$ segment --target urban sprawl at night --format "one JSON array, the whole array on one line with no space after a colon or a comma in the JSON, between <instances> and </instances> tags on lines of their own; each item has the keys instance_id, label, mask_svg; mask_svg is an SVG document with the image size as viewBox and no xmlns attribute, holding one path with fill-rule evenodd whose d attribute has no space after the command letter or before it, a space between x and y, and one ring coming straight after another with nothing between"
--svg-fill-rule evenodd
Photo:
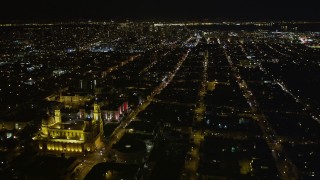
<instances>
[{"instance_id":1,"label":"urban sprawl at night","mask_svg":"<svg viewBox=\"0 0 320 180\"><path fill-rule=\"evenodd\" d=\"M65 179L70 180L130 179L134 180L157 179L263 179L267 180L320 179L320 95L318 91L320 84L320 23L301 21L176 21L111 21L79 21L46 23L0 23L0 179L49 180Z\"/></svg>"}]
</instances>

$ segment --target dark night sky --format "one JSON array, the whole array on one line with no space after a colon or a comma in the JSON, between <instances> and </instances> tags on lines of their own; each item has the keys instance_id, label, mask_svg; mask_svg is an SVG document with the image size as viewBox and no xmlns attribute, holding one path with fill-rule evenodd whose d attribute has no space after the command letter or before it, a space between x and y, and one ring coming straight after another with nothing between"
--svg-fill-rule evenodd
<instances>
[{"instance_id":1,"label":"dark night sky","mask_svg":"<svg viewBox=\"0 0 320 180\"><path fill-rule=\"evenodd\" d=\"M185 0L98 0L11 0L2 0L0 8L0 21L7 21L16 20L20 21L31 20L52 20L87 19L113 19L120 18L137 19L135 18L144 19L156 18L167 19L218 19L241 20L268 20L272 19L279 20L311 20L316 21L320 20L320 13L318 13L316 0L305 0L298 2L286 0L197 0L195 1ZM2 1L7 1L6 3Z\"/></svg>"}]
</instances>

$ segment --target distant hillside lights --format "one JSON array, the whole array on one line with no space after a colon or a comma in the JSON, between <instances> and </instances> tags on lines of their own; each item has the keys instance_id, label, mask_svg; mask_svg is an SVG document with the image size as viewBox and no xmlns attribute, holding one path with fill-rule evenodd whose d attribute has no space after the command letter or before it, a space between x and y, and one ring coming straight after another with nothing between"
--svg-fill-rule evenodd
<instances>
[{"instance_id":1,"label":"distant hillside lights","mask_svg":"<svg viewBox=\"0 0 320 180\"><path fill-rule=\"evenodd\" d=\"M67 70L57 69L56 71L55 69L52 73L53 76L60 76L67 73Z\"/></svg>"},{"instance_id":2,"label":"distant hillside lights","mask_svg":"<svg viewBox=\"0 0 320 180\"><path fill-rule=\"evenodd\" d=\"M93 52L97 52L101 53L106 52L111 52L115 50L111 47L103 47L99 46L101 47L94 47L90 48L90 51Z\"/></svg>"}]
</instances>

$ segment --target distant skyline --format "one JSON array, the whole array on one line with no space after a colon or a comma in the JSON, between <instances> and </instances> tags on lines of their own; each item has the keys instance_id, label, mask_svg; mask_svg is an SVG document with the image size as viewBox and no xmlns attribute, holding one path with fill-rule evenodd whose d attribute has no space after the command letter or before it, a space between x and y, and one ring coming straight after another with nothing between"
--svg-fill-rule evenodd
<instances>
[{"instance_id":1,"label":"distant skyline","mask_svg":"<svg viewBox=\"0 0 320 180\"><path fill-rule=\"evenodd\" d=\"M203 19L219 19L242 20L301 20L320 21L320 13L318 13L316 1L312 0L306 0L298 2L294 2L287 0L254 0L199 0L195 1L171 0L106 0L26 0L5 0L8 2L2 2L0 9L0 18L1 22L16 21L43 20L59 20L82 19L149 19L176 20L184 19L188 20Z\"/></svg>"}]
</instances>

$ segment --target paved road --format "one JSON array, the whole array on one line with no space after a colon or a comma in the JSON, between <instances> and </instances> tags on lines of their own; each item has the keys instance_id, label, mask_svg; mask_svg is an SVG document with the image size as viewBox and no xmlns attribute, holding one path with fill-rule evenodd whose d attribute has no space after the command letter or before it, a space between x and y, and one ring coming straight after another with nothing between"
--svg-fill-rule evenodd
<instances>
[{"instance_id":1,"label":"paved road","mask_svg":"<svg viewBox=\"0 0 320 180\"><path fill-rule=\"evenodd\" d=\"M226 49L224 47L225 55L238 84L249 104L254 115L254 119L256 120L262 131L265 142L266 141L269 148L273 154L278 170L282 179L286 180L299 179L298 171L295 166L291 161L286 155L283 150L282 144L280 143L279 139L276 135L275 132L268 122L266 117L261 111L259 106L255 98L246 83L241 77L238 70L234 65L230 57L227 53Z\"/></svg>"},{"instance_id":2,"label":"paved road","mask_svg":"<svg viewBox=\"0 0 320 180\"><path fill-rule=\"evenodd\" d=\"M187 158L185 160L185 165L184 169L182 173L181 179L197 179L198 177L197 173L200 159L200 145L203 140L204 140L204 136L201 129L193 129L193 131L191 137L191 141L193 141L193 145L189 151L188 154ZM199 124L203 121L204 115L206 111L206 107L204 102L204 98L206 94L207 86L207 73L208 57L208 53L207 51L203 61L203 75L201 85L201 87L198 94L199 94L199 100L196 106L195 110L194 125Z\"/></svg>"},{"instance_id":3,"label":"paved road","mask_svg":"<svg viewBox=\"0 0 320 180\"><path fill-rule=\"evenodd\" d=\"M138 107L134 110L129 113L129 114L120 124L114 131L111 135L108 142L102 142L101 146L93 153L83 157L83 162L75 169L80 169L74 171L78 171L76 180L77 179L83 180L85 177L94 166L99 163L102 162L108 161L108 155L111 149L112 145L118 142L125 133L125 128L130 122L134 120L139 113L145 110L154 99L154 97L158 94L171 82L175 75L177 73L181 66L188 56L188 55L190 51L189 49L186 53L184 53L182 57L175 67L173 73L169 73L166 81L162 81L151 93L143 103Z\"/></svg>"}]
</instances>

